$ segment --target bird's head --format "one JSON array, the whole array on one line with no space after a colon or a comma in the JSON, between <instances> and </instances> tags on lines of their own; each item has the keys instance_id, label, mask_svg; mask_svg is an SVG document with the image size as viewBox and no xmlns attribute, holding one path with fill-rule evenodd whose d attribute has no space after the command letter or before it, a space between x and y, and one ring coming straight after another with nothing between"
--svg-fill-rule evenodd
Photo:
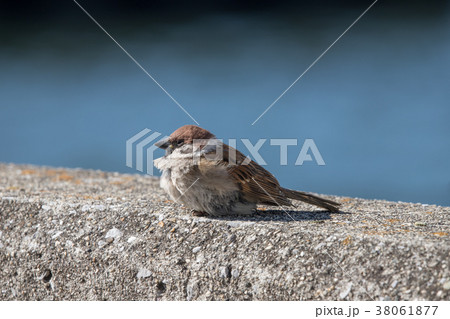
<instances>
[{"instance_id":1,"label":"bird's head","mask_svg":"<svg viewBox=\"0 0 450 319\"><path fill-rule=\"evenodd\" d=\"M168 137L159 141L154 144L158 147L166 150L166 154L170 154L176 149L182 148L183 147L191 149L200 149L207 144L207 141L211 139L215 139L214 135L208 131L200 127L193 125L186 125L181 127L176 130Z\"/></svg>"}]
</instances>

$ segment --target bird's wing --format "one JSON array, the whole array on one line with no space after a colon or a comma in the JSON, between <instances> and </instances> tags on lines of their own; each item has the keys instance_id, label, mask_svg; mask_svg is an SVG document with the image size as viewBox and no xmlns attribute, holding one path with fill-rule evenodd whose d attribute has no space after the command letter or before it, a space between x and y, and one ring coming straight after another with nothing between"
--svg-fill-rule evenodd
<instances>
[{"instance_id":1,"label":"bird's wing","mask_svg":"<svg viewBox=\"0 0 450 319\"><path fill-rule=\"evenodd\" d=\"M246 157L239 151L225 144L222 144L222 154L218 157L216 162L217 164L226 166L229 175L238 186L241 192L242 199L249 202L276 206L279 205L291 205L290 201L283 192L278 182L274 176L260 165Z\"/></svg>"}]
</instances>

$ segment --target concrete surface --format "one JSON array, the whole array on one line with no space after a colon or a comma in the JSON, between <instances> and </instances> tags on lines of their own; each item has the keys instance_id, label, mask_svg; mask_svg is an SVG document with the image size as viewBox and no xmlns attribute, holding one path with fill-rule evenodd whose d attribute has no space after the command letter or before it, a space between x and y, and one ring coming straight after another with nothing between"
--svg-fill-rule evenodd
<instances>
[{"instance_id":1,"label":"concrete surface","mask_svg":"<svg viewBox=\"0 0 450 319\"><path fill-rule=\"evenodd\" d=\"M449 207L351 198L328 197L343 203L342 212L334 215L299 202L297 209L261 208L257 215L246 218L193 218L187 210L170 201L159 187L157 178L75 169L65 169L7 164L0 164L0 300L414 300L450 300L449 243Z\"/></svg>"}]
</instances>

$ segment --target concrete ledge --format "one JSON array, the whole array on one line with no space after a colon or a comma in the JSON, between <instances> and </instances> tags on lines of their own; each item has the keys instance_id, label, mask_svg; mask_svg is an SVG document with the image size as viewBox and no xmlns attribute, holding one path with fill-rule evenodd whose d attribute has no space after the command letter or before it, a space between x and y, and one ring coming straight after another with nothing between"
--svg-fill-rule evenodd
<instances>
[{"instance_id":1,"label":"concrete ledge","mask_svg":"<svg viewBox=\"0 0 450 319\"><path fill-rule=\"evenodd\" d=\"M158 186L158 180L152 177L73 169L60 169L8 164L0 164L0 300L288 300L450 300L449 243L449 207L348 198L333 198L344 203L341 214L330 214L299 202L297 209L288 211L289 215L282 210L262 207L259 213L249 218L193 218L187 210L170 201Z\"/></svg>"}]
</instances>

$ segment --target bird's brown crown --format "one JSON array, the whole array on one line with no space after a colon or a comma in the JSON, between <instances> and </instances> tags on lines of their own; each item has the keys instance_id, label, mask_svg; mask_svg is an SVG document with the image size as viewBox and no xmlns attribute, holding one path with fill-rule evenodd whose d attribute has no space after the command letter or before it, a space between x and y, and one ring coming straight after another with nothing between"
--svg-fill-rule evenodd
<instances>
[{"instance_id":1,"label":"bird's brown crown","mask_svg":"<svg viewBox=\"0 0 450 319\"><path fill-rule=\"evenodd\" d=\"M193 140L197 140L215 138L213 134L206 130L200 127L193 125L186 125L179 128L173 132L170 136L170 140L173 142L182 141L187 144L192 144Z\"/></svg>"}]
</instances>

